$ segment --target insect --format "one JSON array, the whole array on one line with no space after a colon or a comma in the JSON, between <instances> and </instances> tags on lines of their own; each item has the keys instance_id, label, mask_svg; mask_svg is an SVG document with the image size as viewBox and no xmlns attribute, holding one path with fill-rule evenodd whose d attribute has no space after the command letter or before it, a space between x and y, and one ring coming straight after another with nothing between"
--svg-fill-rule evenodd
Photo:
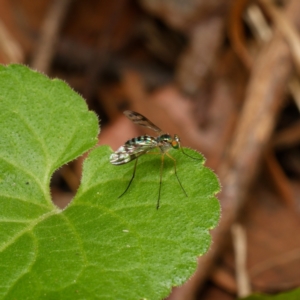
<instances>
[{"instance_id":1,"label":"insect","mask_svg":"<svg viewBox=\"0 0 300 300\"><path fill-rule=\"evenodd\" d=\"M186 155L193 159L200 160L197 158L195 158L185 153L181 147L180 140L179 136L175 134L173 138L171 135L165 133L145 117L139 113L128 110L123 112L128 119L129 119L134 123L139 125L150 129L158 133L160 136L155 137L144 135L133 138L129 140L122 146L110 156L110 160L111 164L116 165L120 165L125 164L131 161L135 160L135 163L132 176L125 190L118 198L122 197L126 193L130 186L135 176L136 168L139 157L144 154L149 153L151 150L159 148L160 152L156 152L153 154L161 154L161 158L160 177L158 198L156 208L158 209L160 206L160 200L162 181L162 175L165 155L172 159L174 163L174 168L176 177L181 188L185 195L188 196L186 192L181 183L177 174L176 161L168 152L171 148L180 149Z\"/></svg>"}]
</instances>

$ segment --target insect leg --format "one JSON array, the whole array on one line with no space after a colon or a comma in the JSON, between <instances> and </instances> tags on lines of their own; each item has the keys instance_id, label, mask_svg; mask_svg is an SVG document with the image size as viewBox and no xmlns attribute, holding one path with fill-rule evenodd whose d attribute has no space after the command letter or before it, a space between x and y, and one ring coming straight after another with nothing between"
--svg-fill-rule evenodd
<instances>
[{"instance_id":1,"label":"insect leg","mask_svg":"<svg viewBox=\"0 0 300 300\"><path fill-rule=\"evenodd\" d=\"M189 155L185 152L184 151L182 147L181 149L182 153L187 156L195 160L202 160L202 158L199 158L193 157Z\"/></svg>"},{"instance_id":2,"label":"insect leg","mask_svg":"<svg viewBox=\"0 0 300 300\"><path fill-rule=\"evenodd\" d=\"M159 209L160 205L160 196L161 192L162 180L162 174L164 162L164 154L162 154L161 157L162 163L161 161L160 174L160 179L159 192L157 204L156 209Z\"/></svg>"},{"instance_id":3,"label":"insect leg","mask_svg":"<svg viewBox=\"0 0 300 300\"><path fill-rule=\"evenodd\" d=\"M133 174L126 189L125 190L118 198L120 198L126 193L130 186L135 176L136 169L138 158L137 158L135 162L134 168L133 170Z\"/></svg>"},{"instance_id":4,"label":"insect leg","mask_svg":"<svg viewBox=\"0 0 300 300\"><path fill-rule=\"evenodd\" d=\"M170 154L166 153L165 153L168 157L172 159L174 163L175 174L180 185L183 191L186 196L187 198L188 196L186 192L181 183L177 174L176 161L177 160L173 158Z\"/></svg>"}]
</instances>

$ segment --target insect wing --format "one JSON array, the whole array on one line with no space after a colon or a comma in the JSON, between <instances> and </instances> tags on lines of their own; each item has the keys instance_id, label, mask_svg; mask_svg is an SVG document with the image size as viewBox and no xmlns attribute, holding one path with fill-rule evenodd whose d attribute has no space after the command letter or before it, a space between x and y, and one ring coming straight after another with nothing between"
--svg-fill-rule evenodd
<instances>
[{"instance_id":1,"label":"insect wing","mask_svg":"<svg viewBox=\"0 0 300 300\"><path fill-rule=\"evenodd\" d=\"M155 125L145 117L139 113L128 110L127 110L123 112L126 116L129 119L134 123L147 128L151 129L156 132L161 133L159 134L163 133L162 130Z\"/></svg>"},{"instance_id":2,"label":"insect wing","mask_svg":"<svg viewBox=\"0 0 300 300\"><path fill-rule=\"evenodd\" d=\"M154 137L146 136L142 136L130 140L128 141L110 156L110 162L115 165L125 164L148 152L148 151L157 147L158 146L157 142Z\"/></svg>"}]
</instances>

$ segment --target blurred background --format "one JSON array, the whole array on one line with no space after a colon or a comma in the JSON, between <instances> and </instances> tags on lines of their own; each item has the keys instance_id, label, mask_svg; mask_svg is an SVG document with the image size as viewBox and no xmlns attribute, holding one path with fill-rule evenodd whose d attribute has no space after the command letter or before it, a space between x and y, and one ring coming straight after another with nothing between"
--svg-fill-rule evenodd
<instances>
[{"instance_id":1,"label":"blurred background","mask_svg":"<svg viewBox=\"0 0 300 300\"><path fill-rule=\"evenodd\" d=\"M180 135L183 145L201 151L207 159L206 165L218 174L223 188L219 196L222 207L222 217L218 228L212 231L213 243L209 252L200 258L197 272L184 286L174 288L168 299L214 299L227 300L257 292L273 294L289 290L300 285L300 237L299 233L300 169L300 87L299 83L300 59L299 29L300 1L296 0L227 0L109 0L0 0L0 64L23 63L54 78L61 78L84 97L90 109L96 112L102 125L98 144L108 144L115 150L130 138L146 133L154 134L134 125L122 113L126 108L141 113L166 132ZM61 208L65 207L71 200L79 185L83 157L61 168L54 174L51 184L53 200Z\"/></svg>"}]
</instances>

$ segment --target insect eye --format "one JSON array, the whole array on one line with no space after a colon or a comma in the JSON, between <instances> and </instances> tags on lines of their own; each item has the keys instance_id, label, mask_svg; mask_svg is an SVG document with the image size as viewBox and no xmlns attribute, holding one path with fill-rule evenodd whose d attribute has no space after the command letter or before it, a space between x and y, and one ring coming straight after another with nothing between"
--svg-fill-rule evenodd
<instances>
[{"instance_id":1,"label":"insect eye","mask_svg":"<svg viewBox=\"0 0 300 300\"><path fill-rule=\"evenodd\" d=\"M163 141L168 143L172 143L172 141L173 141L171 137L167 136L163 136Z\"/></svg>"}]
</instances>

